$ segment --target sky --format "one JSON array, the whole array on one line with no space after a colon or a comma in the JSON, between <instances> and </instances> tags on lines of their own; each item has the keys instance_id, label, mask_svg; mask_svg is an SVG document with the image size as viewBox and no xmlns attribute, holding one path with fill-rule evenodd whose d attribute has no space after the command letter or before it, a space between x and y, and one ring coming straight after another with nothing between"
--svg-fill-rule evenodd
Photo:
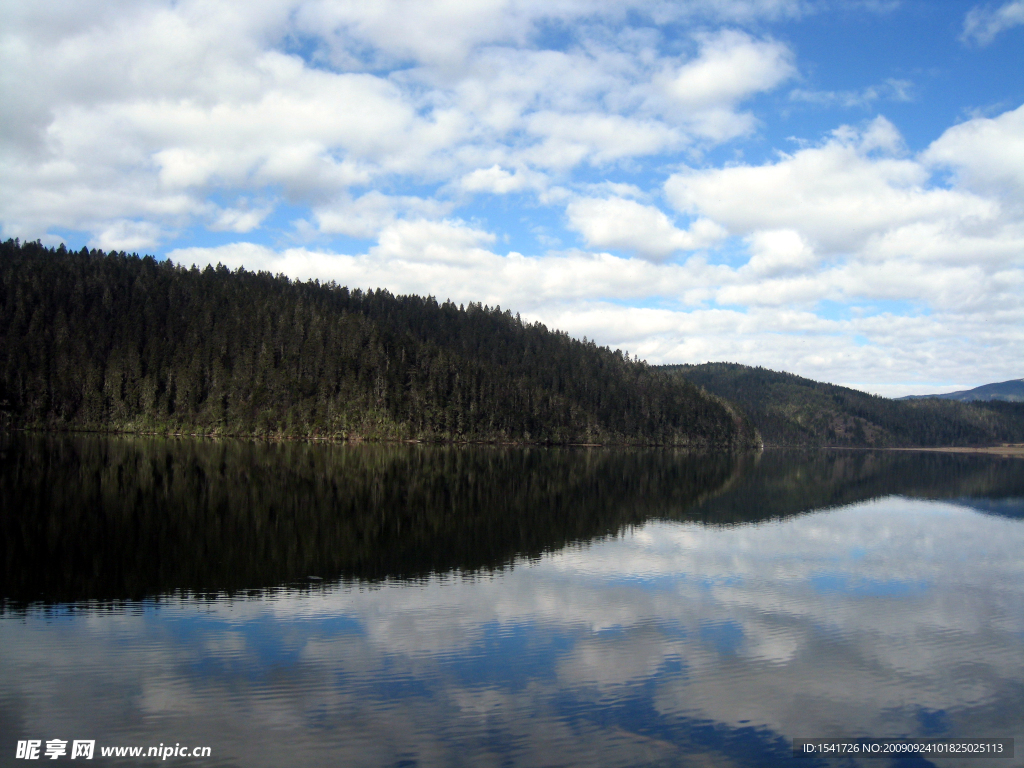
<instances>
[{"instance_id":1,"label":"sky","mask_svg":"<svg viewBox=\"0 0 1024 768\"><path fill-rule=\"evenodd\" d=\"M64 2L10 0L0 8L0 223L3 237L151 254L185 264L217 264L495 306L659 364L729 361L784 370L889 396L950 391L1024 375L1024 0L988 3L917 0L374 0L116 0Z\"/></svg>"}]
</instances>

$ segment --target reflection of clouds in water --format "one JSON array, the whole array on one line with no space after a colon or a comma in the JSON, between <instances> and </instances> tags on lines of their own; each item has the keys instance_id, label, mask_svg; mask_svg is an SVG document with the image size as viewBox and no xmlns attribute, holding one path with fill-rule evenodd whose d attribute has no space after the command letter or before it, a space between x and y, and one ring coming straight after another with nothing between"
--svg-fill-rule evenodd
<instances>
[{"instance_id":1,"label":"reflection of clouds in water","mask_svg":"<svg viewBox=\"0 0 1024 768\"><path fill-rule=\"evenodd\" d=\"M1024 561L1020 556L1024 527L1013 521L985 518L954 506L890 499L780 523L723 530L651 524L632 539L629 553L592 553L585 566L590 574L615 579L626 573L656 575L675 571L682 576L669 596L657 590L636 595L647 613L692 631L682 651L678 642L664 642L664 657L682 655L690 673L667 680L655 696L662 711L710 718L728 724L750 719L784 733L917 733L919 725L906 719L925 709L964 712L971 707L993 708L1021 699L1024 616ZM683 612L699 604L721 626L739 626L742 636L723 645L701 637L700 624Z\"/></svg>"},{"instance_id":2,"label":"reflection of clouds in water","mask_svg":"<svg viewBox=\"0 0 1024 768\"><path fill-rule=\"evenodd\" d=\"M264 599L169 603L140 615L94 612L67 618L0 621L0 639L10 662L0 689L7 700L21 699L22 734L90 733L125 740L182 738L218 745L246 765L317 763L326 755L372 765L414 755L424 764L450 763L453 755L512 754L518 764L543 764L554 753L569 761L620 764L671 757L674 748L660 737L566 711L597 710L641 699L651 718L708 720L735 728L758 725L783 736L919 733L946 726L958 735L1024 736L1020 712L1024 711L1024 525L952 505L892 498L774 523L728 528L653 522L624 536L553 554L492 576L434 578L414 585L332 588L309 595L281 593Z\"/></svg>"}]
</instances>

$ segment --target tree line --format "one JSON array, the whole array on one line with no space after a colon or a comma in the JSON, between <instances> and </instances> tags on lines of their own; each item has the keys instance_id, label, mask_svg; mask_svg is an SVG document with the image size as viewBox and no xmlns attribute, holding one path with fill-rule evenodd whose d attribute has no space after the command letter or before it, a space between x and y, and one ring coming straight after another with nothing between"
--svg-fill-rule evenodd
<instances>
[{"instance_id":1,"label":"tree line","mask_svg":"<svg viewBox=\"0 0 1024 768\"><path fill-rule=\"evenodd\" d=\"M201 269L122 252L74 251L8 239L0 247L0 418L11 427L370 439L400 439L553 443L610 443L691 446L741 446L757 444L757 434L737 409L687 382L626 355L522 319L502 308L367 290L219 266Z\"/></svg>"}]
</instances>

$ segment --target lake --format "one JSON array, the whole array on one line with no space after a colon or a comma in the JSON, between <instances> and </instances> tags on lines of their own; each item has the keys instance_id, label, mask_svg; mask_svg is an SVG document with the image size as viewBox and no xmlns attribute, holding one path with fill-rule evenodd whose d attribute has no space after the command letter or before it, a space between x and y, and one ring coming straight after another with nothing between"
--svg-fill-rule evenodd
<instances>
[{"instance_id":1,"label":"lake","mask_svg":"<svg viewBox=\"0 0 1024 768\"><path fill-rule=\"evenodd\" d=\"M230 440L0 434L0 765L30 765L16 754L28 741L65 741L68 761L74 740L93 741L98 763L227 766L571 766L978 765L976 758L794 759L792 739L822 737L1016 738L1016 757L982 760L981 765L1024 766L1024 460L911 452L819 451L706 456L670 450L282 443ZM104 747L209 747L209 757L122 758L100 755Z\"/></svg>"}]
</instances>

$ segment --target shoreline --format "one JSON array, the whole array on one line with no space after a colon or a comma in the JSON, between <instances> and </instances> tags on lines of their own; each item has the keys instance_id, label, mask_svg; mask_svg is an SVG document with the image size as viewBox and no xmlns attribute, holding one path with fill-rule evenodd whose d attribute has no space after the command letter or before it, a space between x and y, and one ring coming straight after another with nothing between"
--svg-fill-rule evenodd
<instances>
[{"instance_id":1,"label":"shoreline","mask_svg":"<svg viewBox=\"0 0 1024 768\"><path fill-rule=\"evenodd\" d=\"M1024 443L1006 443L996 446L932 446L928 447L842 446L817 445L795 446L764 444L745 446L617 442L595 443L585 442L527 441L478 439L474 440L445 438L425 439L354 435L350 433L341 435L297 435L147 430L106 430L83 428L12 427L0 425L0 432L15 432L43 434L85 434L126 437L130 436L141 437L220 439L266 442L294 442L325 443L341 445L380 444L461 445L516 447L630 448L656 448L703 452L723 450L733 452L776 450L826 450L928 452L991 455L1003 457L1024 458Z\"/></svg>"},{"instance_id":2,"label":"shoreline","mask_svg":"<svg viewBox=\"0 0 1024 768\"><path fill-rule=\"evenodd\" d=\"M933 446L923 447L859 446L810 445L804 446L780 445L765 445L763 450L804 450L808 451L825 450L848 451L881 451L953 453L987 455L1024 458L1024 443L1008 443L996 446Z\"/></svg>"},{"instance_id":3,"label":"shoreline","mask_svg":"<svg viewBox=\"0 0 1024 768\"><path fill-rule=\"evenodd\" d=\"M998 446L956 446L934 447L905 447L887 448L883 450L898 451L916 451L994 455L1006 457L1015 457L1024 458L1024 444L1008 444Z\"/></svg>"},{"instance_id":4,"label":"shoreline","mask_svg":"<svg viewBox=\"0 0 1024 768\"><path fill-rule=\"evenodd\" d=\"M445 446L540 447L557 448L651 448L701 452L734 452L762 451L764 447L761 443L745 446L714 444L686 444L631 442L608 442L602 443L582 442L534 441L501 440L497 439L409 438L354 435L350 433L341 435L293 435L275 434L137 430L110 430L79 428L13 427L0 425L0 434L17 432L35 434L95 435L113 437L191 438L217 440L221 439L273 443L298 442L353 446L370 444L383 445L411 444Z\"/></svg>"}]
</instances>

